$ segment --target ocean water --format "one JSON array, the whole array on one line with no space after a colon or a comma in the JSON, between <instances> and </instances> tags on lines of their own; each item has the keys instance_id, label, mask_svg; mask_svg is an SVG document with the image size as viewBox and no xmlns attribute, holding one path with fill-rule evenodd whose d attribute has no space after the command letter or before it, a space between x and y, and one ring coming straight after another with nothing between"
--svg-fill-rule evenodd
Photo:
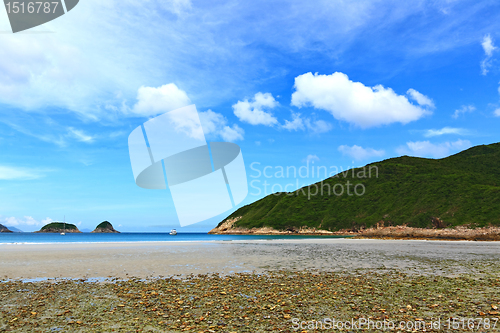
<instances>
[{"instance_id":1,"label":"ocean water","mask_svg":"<svg viewBox=\"0 0 500 333\"><path fill-rule=\"evenodd\" d=\"M91 243L114 242L132 242L183 241L187 242L202 241L221 241L244 240L290 239L321 238L342 238L342 236L322 236L300 235L215 235L204 233L179 233L174 236L167 233L120 233L116 234L106 233L68 233L64 236L57 233L27 233L0 233L0 244L22 244L31 243L35 244L52 243Z\"/></svg>"}]
</instances>

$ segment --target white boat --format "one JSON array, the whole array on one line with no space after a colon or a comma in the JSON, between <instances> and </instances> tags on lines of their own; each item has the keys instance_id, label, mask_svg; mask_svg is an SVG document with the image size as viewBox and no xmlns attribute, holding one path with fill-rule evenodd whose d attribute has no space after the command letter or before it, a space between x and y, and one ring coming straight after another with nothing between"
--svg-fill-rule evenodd
<instances>
[{"instance_id":1,"label":"white boat","mask_svg":"<svg viewBox=\"0 0 500 333\"><path fill-rule=\"evenodd\" d=\"M176 229L172 229L170 232L170 235L177 235L177 233Z\"/></svg>"},{"instance_id":2,"label":"white boat","mask_svg":"<svg viewBox=\"0 0 500 333\"><path fill-rule=\"evenodd\" d=\"M64 227L63 232L60 233L60 235L65 235L65 215L64 218L64 225L63 229Z\"/></svg>"}]
</instances>

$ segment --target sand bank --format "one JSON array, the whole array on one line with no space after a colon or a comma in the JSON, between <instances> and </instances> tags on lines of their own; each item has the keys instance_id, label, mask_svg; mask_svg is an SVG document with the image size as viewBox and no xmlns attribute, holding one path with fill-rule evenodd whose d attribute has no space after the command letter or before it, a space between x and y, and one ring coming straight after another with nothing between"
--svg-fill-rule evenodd
<instances>
[{"instance_id":1,"label":"sand bank","mask_svg":"<svg viewBox=\"0 0 500 333\"><path fill-rule=\"evenodd\" d=\"M371 269L375 271L396 269L411 273L451 275L458 273L480 274L475 265L481 263L482 267L496 264L500 258L500 242L379 240L343 239L292 239L288 240L198 242L147 242L125 243L70 243L48 244L0 244L0 279L28 279L48 277L84 278L99 277L151 277L192 274L245 272L281 269L314 269L328 271L340 271L358 269Z\"/></svg>"}]
</instances>

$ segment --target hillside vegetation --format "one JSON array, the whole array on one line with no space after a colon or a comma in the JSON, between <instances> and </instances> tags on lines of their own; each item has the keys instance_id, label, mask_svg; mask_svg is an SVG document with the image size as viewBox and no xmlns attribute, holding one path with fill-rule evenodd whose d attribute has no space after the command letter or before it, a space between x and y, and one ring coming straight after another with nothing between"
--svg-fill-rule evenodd
<instances>
[{"instance_id":1,"label":"hillside vegetation","mask_svg":"<svg viewBox=\"0 0 500 333\"><path fill-rule=\"evenodd\" d=\"M301 227L307 227L334 231L344 229L356 229L378 225L404 225L423 228L465 225L469 227L500 226L500 142L496 144L477 146L452 156L441 159L428 159L405 156L374 163L364 167L367 178L360 178L362 168L344 172L298 191L268 195L262 199L239 209L219 224L219 226L227 220L236 218L233 228L256 228L269 227L279 230L295 230ZM345 185L347 181L354 185L363 184L365 188L364 195L342 195L328 194L328 185L332 188L337 184ZM368 177L368 168L372 166L372 176ZM319 195L309 195L318 189ZM375 165L378 170L378 178L374 170ZM324 195L320 195L322 186ZM353 193L353 185L350 192Z\"/></svg>"},{"instance_id":2,"label":"hillside vegetation","mask_svg":"<svg viewBox=\"0 0 500 333\"><path fill-rule=\"evenodd\" d=\"M76 225L68 223L60 222L52 222L42 227L38 232L56 233L64 231L70 233L74 232L78 233L80 232L77 227Z\"/></svg>"},{"instance_id":3,"label":"hillside vegetation","mask_svg":"<svg viewBox=\"0 0 500 333\"><path fill-rule=\"evenodd\" d=\"M92 233L119 233L119 231L115 230L110 222L106 221L103 221L98 225Z\"/></svg>"}]
</instances>

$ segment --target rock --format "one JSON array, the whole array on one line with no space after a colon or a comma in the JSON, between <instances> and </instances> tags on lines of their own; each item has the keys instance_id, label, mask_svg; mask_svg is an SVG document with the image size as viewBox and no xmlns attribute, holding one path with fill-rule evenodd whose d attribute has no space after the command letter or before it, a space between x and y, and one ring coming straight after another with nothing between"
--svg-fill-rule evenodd
<instances>
[{"instance_id":1,"label":"rock","mask_svg":"<svg viewBox=\"0 0 500 333\"><path fill-rule=\"evenodd\" d=\"M271 227L266 227L247 229L248 228L235 227L235 223L241 218L241 216L233 218L229 218L220 223L217 227L213 229L208 232L210 234L243 234L273 235L284 234L306 234L325 235L329 235L334 234L330 231L307 227L304 226L299 228L293 227L288 227L283 230L278 230Z\"/></svg>"},{"instance_id":2,"label":"rock","mask_svg":"<svg viewBox=\"0 0 500 333\"><path fill-rule=\"evenodd\" d=\"M115 230L110 222L106 221L104 221L98 225L91 233L119 233L119 231Z\"/></svg>"},{"instance_id":3,"label":"rock","mask_svg":"<svg viewBox=\"0 0 500 333\"><path fill-rule=\"evenodd\" d=\"M0 233L11 233L14 232L10 230L6 227L1 224L0 225Z\"/></svg>"}]
</instances>

